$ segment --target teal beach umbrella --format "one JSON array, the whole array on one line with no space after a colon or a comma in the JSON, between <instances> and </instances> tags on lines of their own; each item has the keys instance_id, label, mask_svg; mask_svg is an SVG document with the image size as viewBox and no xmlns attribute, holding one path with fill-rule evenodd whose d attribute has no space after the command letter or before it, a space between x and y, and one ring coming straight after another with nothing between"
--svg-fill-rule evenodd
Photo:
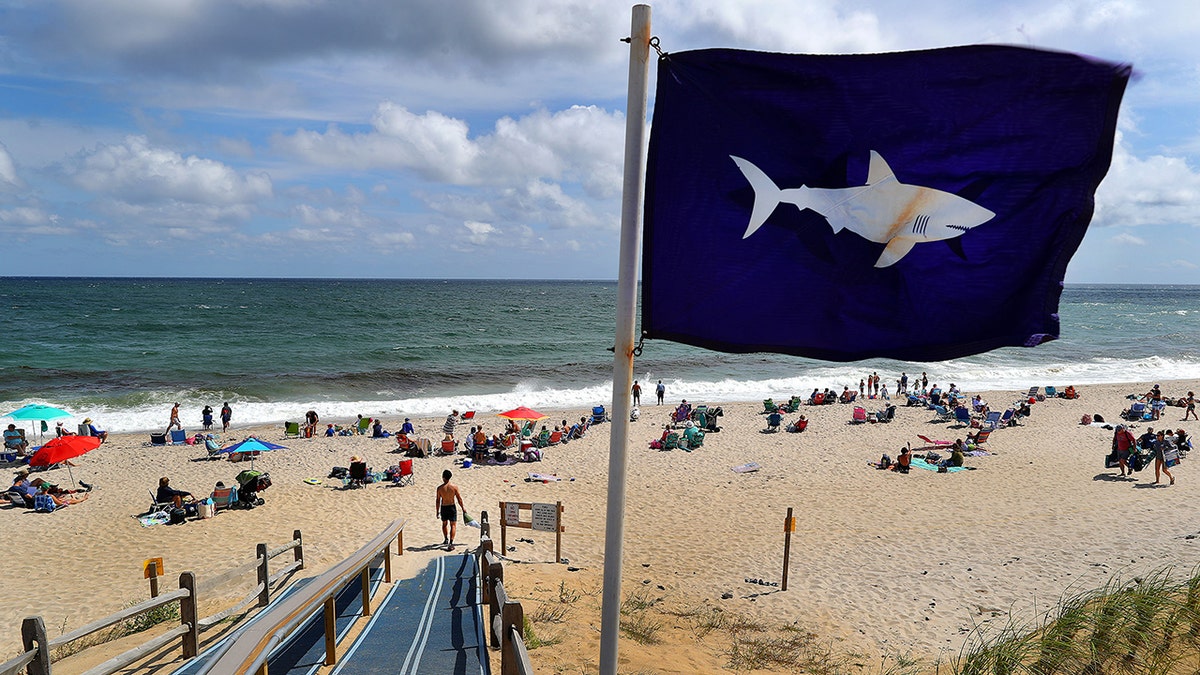
<instances>
[{"instance_id":1,"label":"teal beach umbrella","mask_svg":"<svg viewBox=\"0 0 1200 675\"><path fill-rule=\"evenodd\" d=\"M4 417L19 421L46 421L62 418L73 417L72 413L52 406L41 404L30 404L5 414Z\"/></svg>"},{"instance_id":2,"label":"teal beach umbrella","mask_svg":"<svg viewBox=\"0 0 1200 675\"><path fill-rule=\"evenodd\" d=\"M262 441L254 437L249 438L221 449L219 453L248 453L251 460L251 467L253 470L255 457L262 452L267 452L280 449L286 449L286 447L268 442Z\"/></svg>"}]
</instances>

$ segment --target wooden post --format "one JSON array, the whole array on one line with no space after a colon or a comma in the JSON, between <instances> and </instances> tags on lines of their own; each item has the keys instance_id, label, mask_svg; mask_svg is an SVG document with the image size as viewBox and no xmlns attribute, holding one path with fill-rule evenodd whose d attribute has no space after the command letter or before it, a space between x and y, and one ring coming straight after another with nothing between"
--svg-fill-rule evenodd
<instances>
[{"instance_id":1,"label":"wooden post","mask_svg":"<svg viewBox=\"0 0 1200 675\"><path fill-rule=\"evenodd\" d=\"M502 634L501 675L519 675L517 656L513 642L513 628L517 630L517 635L523 637L523 608L519 602L506 602L502 609Z\"/></svg>"},{"instance_id":2,"label":"wooden post","mask_svg":"<svg viewBox=\"0 0 1200 675\"><path fill-rule=\"evenodd\" d=\"M196 581L194 573L190 571L186 571L180 574L179 581L180 588L188 590L188 595L180 599L180 619L182 625L188 626L188 631L182 637L183 656L185 659L195 657L198 653L199 630L196 591Z\"/></svg>"},{"instance_id":3,"label":"wooden post","mask_svg":"<svg viewBox=\"0 0 1200 675\"><path fill-rule=\"evenodd\" d=\"M325 666L331 666L336 665L337 661L336 646L336 613L335 598L331 596L325 600L324 605L325 645L326 656L325 657Z\"/></svg>"},{"instance_id":4,"label":"wooden post","mask_svg":"<svg viewBox=\"0 0 1200 675\"><path fill-rule=\"evenodd\" d=\"M256 554L259 560L259 564L257 570L258 581L262 586L259 596L259 606L264 607L268 605L270 597L268 559L268 551L266 543L259 543L256 548Z\"/></svg>"},{"instance_id":5,"label":"wooden post","mask_svg":"<svg viewBox=\"0 0 1200 675\"><path fill-rule=\"evenodd\" d=\"M507 550L506 539L506 502L501 501L499 504L501 543L500 551L498 555L502 556L506 554Z\"/></svg>"},{"instance_id":6,"label":"wooden post","mask_svg":"<svg viewBox=\"0 0 1200 675\"><path fill-rule=\"evenodd\" d=\"M155 565L151 564L148 569L150 593L151 598L156 598L159 594L159 583Z\"/></svg>"},{"instance_id":7,"label":"wooden post","mask_svg":"<svg viewBox=\"0 0 1200 675\"><path fill-rule=\"evenodd\" d=\"M371 615L370 596L370 569L367 565L361 572L362 600L362 616L366 617Z\"/></svg>"},{"instance_id":8,"label":"wooden post","mask_svg":"<svg viewBox=\"0 0 1200 675\"><path fill-rule=\"evenodd\" d=\"M383 580L387 583L391 583L392 578L390 541L384 549L384 569L385 575Z\"/></svg>"},{"instance_id":9,"label":"wooden post","mask_svg":"<svg viewBox=\"0 0 1200 675\"><path fill-rule=\"evenodd\" d=\"M34 660L28 664L26 672L30 675L50 675L50 656L48 646L49 641L46 632L44 622L41 616L33 616L24 618L21 629L23 645L26 652L37 649L38 653Z\"/></svg>"},{"instance_id":10,"label":"wooden post","mask_svg":"<svg viewBox=\"0 0 1200 675\"><path fill-rule=\"evenodd\" d=\"M786 592L788 581L788 573L790 553L790 543L792 531L794 531L795 525L793 514L793 507L788 507L784 528L785 534L781 590Z\"/></svg>"},{"instance_id":11,"label":"wooden post","mask_svg":"<svg viewBox=\"0 0 1200 675\"><path fill-rule=\"evenodd\" d=\"M398 555L403 555L404 551L403 538L404 533L402 528L398 533L397 537Z\"/></svg>"},{"instance_id":12,"label":"wooden post","mask_svg":"<svg viewBox=\"0 0 1200 675\"><path fill-rule=\"evenodd\" d=\"M556 504L556 521L555 525L556 545L555 564L561 563L562 559L561 549L562 529L562 518L563 508L560 500Z\"/></svg>"},{"instance_id":13,"label":"wooden post","mask_svg":"<svg viewBox=\"0 0 1200 675\"><path fill-rule=\"evenodd\" d=\"M485 537L490 538L491 534L488 512L486 510L481 512L480 522L481 532L481 538Z\"/></svg>"},{"instance_id":14,"label":"wooden post","mask_svg":"<svg viewBox=\"0 0 1200 675\"><path fill-rule=\"evenodd\" d=\"M299 563L298 569L303 571L304 567L303 545L301 531L298 529L293 532L293 541L297 541L297 544L293 550L294 552L294 561Z\"/></svg>"}]
</instances>

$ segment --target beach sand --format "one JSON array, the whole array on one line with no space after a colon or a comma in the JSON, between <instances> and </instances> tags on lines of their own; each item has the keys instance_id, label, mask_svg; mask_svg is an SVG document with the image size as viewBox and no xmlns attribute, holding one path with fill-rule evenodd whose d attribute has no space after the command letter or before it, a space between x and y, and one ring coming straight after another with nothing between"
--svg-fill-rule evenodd
<instances>
[{"instance_id":1,"label":"beach sand","mask_svg":"<svg viewBox=\"0 0 1200 675\"><path fill-rule=\"evenodd\" d=\"M801 626L847 651L870 655L901 653L932 661L958 653L968 633L978 624L1033 619L1064 595L1167 565L1187 573L1200 561L1200 519L1190 506L1200 494L1192 456L1175 470L1178 485L1153 487L1153 467L1127 481L1102 468L1112 431L1078 425L1083 413L1099 413L1114 424L1132 392L1146 392L1150 383L1084 386L1081 399L1040 401L1022 425L995 431L986 446L995 456L966 459L972 471L944 474L915 469L907 475L872 469L866 464L918 440L918 434L951 441L967 431L949 423L934 423L931 411L900 406L893 424L850 424L852 405L805 407L810 424L806 433L761 433L767 424L759 403L722 404L722 432L710 434L697 452L650 450L647 442L659 436L670 407L643 406L641 419L632 425L625 537L625 592L642 588L676 607L715 607L768 624ZM19 651L21 618L40 613L53 637L149 596L141 562L157 555L165 559L167 589L183 569L208 579L251 559L257 542L277 547L302 530L308 575L319 573L358 548L396 517L408 518L400 574L412 575L439 552L425 549L442 540L433 497L443 469L452 468L472 516L487 509L497 523L499 501L564 503L563 555L576 572L555 564L553 535L510 529L508 557L523 564L506 565L506 583L517 598L543 598L568 586L585 595L577 615L546 629L568 639L532 652L540 672L591 672L597 659L599 621L590 608L599 603L610 424L594 425L586 438L550 448L543 463L459 469L450 457L416 460L416 486L340 490L326 477L331 466L348 466L350 455L362 455L376 471L398 462L393 440L362 436L283 440L282 427L236 428L222 436L225 442L253 435L288 446L256 462L274 480L261 507L176 526L141 527L133 515L144 511L160 476L199 496L250 465L198 460L206 454L199 446L150 447L147 434L114 435L101 448L75 460L74 477L98 486L87 502L48 515L13 509L0 511L10 549L0 570L0 642L7 657ZM696 651L687 623L667 615L663 645L645 646L622 640L623 668L662 672L708 672L723 659L720 644ZM780 580L785 512L791 506L796 516L788 592L745 582L745 578ZM202 616L230 605L250 590L253 575L200 598ZM1138 424L1200 432L1200 422L1180 422L1182 408L1168 408L1162 422ZM1005 408L1021 395L1012 391L984 393L993 408ZM1168 397L1200 388L1198 381L1163 382ZM442 419L416 420L420 435L438 439ZM561 482L525 482L529 471L560 475ZM459 525L459 542L477 542L478 530ZM563 409L547 420L577 419L588 411ZM500 431L501 419L481 412L486 432ZM736 474L731 467L758 462L760 471ZM66 469L40 475L69 485Z\"/></svg>"}]
</instances>

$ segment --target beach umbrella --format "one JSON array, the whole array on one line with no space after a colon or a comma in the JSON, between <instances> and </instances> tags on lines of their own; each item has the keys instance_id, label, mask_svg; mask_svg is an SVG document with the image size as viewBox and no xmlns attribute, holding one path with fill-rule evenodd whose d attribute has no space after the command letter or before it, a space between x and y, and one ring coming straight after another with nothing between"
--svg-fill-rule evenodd
<instances>
[{"instance_id":1,"label":"beach umbrella","mask_svg":"<svg viewBox=\"0 0 1200 675\"><path fill-rule=\"evenodd\" d=\"M233 444L219 450L218 453L250 453L251 465L252 470L254 467L254 462L255 458L259 453L282 449L287 447L260 440L254 437L249 437L244 440Z\"/></svg>"},{"instance_id":2,"label":"beach umbrella","mask_svg":"<svg viewBox=\"0 0 1200 675\"><path fill-rule=\"evenodd\" d=\"M29 404L4 415L4 417L19 421L45 421L69 417L73 417L72 413L59 408L43 404Z\"/></svg>"},{"instance_id":3,"label":"beach umbrella","mask_svg":"<svg viewBox=\"0 0 1200 675\"><path fill-rule=\"evenodd\" d=\"M512 420L525 420L536 421L547 417L548 416L537 411L524 406L522 406L512 410L500 413L497 416Z\"/></svg>"},{"instance_id":4,"label":"beach umbrella","mask_svg":"<svg viewBox=\"0 0 1200 675\"><path fill-rule=\"evenodd\" d=\"M97 448L101 443L101 439L96 437L71 435L53 438L34 452L29 461L31 466L50 466L77 457ZM73 486L75 483L69 462L67 467Z\"/></svg>"}]
</instances>

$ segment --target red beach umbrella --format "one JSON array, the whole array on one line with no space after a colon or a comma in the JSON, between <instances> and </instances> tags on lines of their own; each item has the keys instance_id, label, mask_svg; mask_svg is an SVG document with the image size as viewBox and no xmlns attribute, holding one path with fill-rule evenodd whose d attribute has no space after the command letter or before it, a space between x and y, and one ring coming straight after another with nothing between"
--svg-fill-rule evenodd
<instances>
[{"instance_id":1,"label":"red beach umbrella","mask_svg":"<svg viewBox=\"0 0 1200 675\"><path fill-rule=\"evenodd\" d=\"M512 410L500 413L497 416L512 420L531 420L535 421L548 417L546 415L524 406L522 406Z\"/></svg>"},{"instance_id":2,"label":"red beach umbrella","mask_svg":"<svg viewBox=\"0 0 1200 675\"><path fill-rule=\"evenodd\" d=\"M97 448L102 443L100 438L89 436L70 435L53 438L38 449L31 457L29 462L31 466L48 466L77 457ZM73 484L75 483L69 464L68 469Z\"/></svg>"}]
</instances>

